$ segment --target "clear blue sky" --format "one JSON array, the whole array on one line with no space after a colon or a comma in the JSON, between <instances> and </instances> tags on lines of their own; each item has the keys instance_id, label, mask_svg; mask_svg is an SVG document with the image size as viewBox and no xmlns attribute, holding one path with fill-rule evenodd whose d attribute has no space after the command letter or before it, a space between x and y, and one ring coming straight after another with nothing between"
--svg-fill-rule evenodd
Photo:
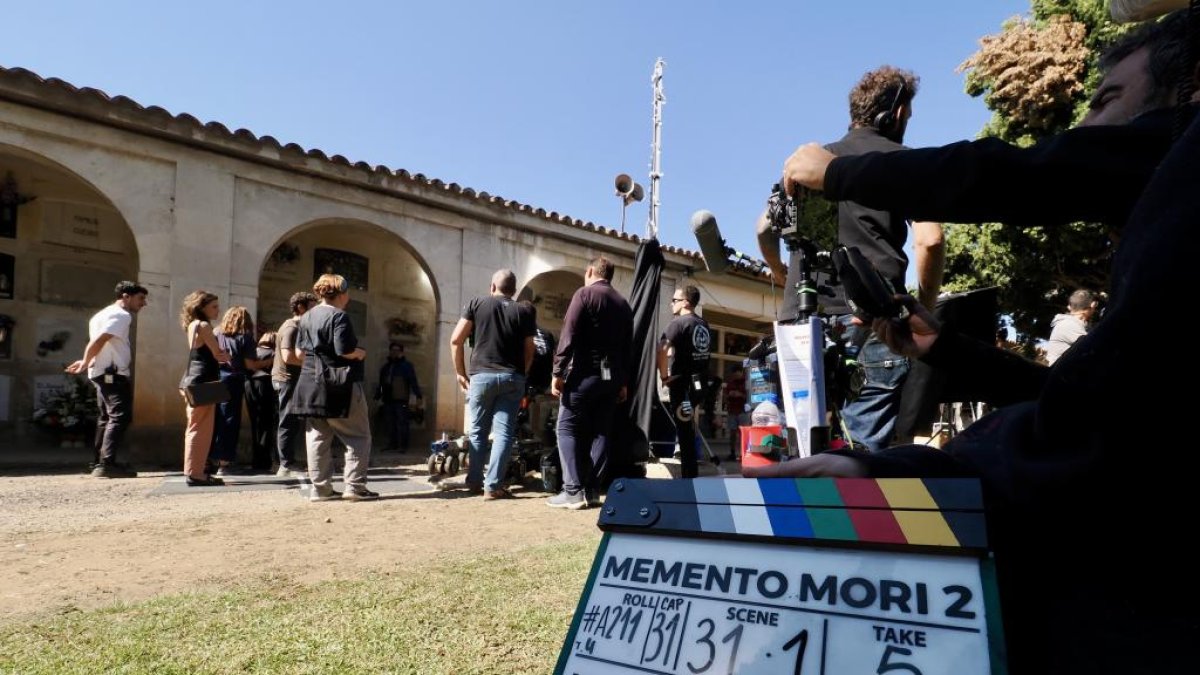
<instances>
[{"instance_id":1,"label":"clear blue sky","mask_svg":"<svg viewBox=\"0 0 1200 675\"><path fill-rule=\"evenodd\" d=\"M612 191L613 177L624 171L647 183L651 132L651 73L656 56L666 58L661 241L695 249L688 218L696 209L711 209L732 246L753 251L752 226L789 151L802 142L836 140L847 127L846 93L863 72L886 62L913 70L923 79L906 141L916 147L973 137L989 116L981 101L966 96L956 66L975 50L979 37L998 30L1003 20L1027 10L1027 0L975 0L698 2L308 2L190 2L15 2L6 7L0 62L193 116L370 163L403 168L612 227L619 225L619 203ZM630 207L628 230L643 234L647 211L645 202Z\"/></svg>"}]
</instances>

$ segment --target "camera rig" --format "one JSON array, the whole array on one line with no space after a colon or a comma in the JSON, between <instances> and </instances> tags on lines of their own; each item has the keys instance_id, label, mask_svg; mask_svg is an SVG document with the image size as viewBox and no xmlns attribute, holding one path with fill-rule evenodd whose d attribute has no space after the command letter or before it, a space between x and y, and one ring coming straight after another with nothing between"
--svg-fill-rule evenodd
<instances>
[{"instance_id":1,"label":"camera rig","mask_svg":"<svg viewBox=\"0 0 1200 675\"><path fill-rule=\"evenodd\" d=\"M788 198L781 184L775 184L767 203L767 220L772 230L784 241L791 258L794 258L796 284L794 290L798 297L796 316L786 318L790 322L803 322L819 312L819 301L815 273L821 270L829 274L831 283L836 285L838 276L831 252L820 248L812 236L820 226L822 220L831 217L836 225L836 205L819 197L813 198L817 194L798 187L795 198Z\"/></svg>"},{"instance_id":2,"label":"camera rig","mask_svg":"<svg viewBox=\"0 0 1200 675\"><path fill-rule=\"evenodd\" d=\"M781 184L775 184L769 199L766 217L771 230L785 242L792 267L785 292L796 294L795 315L781 318L780 324L806 324L811 326L813 377L812 387L823 390L827 411L833 414L833 428L824 425L824 420L811 426L810 451L816 453L828 449L834 436L852 442L841 425L840 404L855 397L863 385L864 373L858 362L849 352L830 316L821 306L817 274L824 274L828 286L841 286L851 309L861 319L901 317L905 310L895 299L891 285L857 248L841 246L836 241L838 204L827 200L818 192L797 186L793 198L788 198ZM759 358L773 348L769 337L750 353ZM826 248L817 242L823 231L832 235L824 238L831 244Z\"/></svg>"},{"instance_id":3,"label":"camera rig","mask_svg":"<svg viewBox=\"0 0 1200 675\"><path fill-rule=\"evenodd\" d=\"M824 199L819 192L796 185L794 198L788 198L780 184L775 184L768 202L767 219L773 231L783 240L795 259L797 283L794 290L798 295L797 314L788 320L800 322L819 312L818 289L814 274L818 272L828 273L830 285L842 285L847 300L856 315L863 319L901 317L905 308L894 300L895 291L887 280L856 247L847 247L834 243L830 250L822 250L814 238L821 227L832 223L836 226L838 212L836 203Z\"/></svg>"}]
</instances>

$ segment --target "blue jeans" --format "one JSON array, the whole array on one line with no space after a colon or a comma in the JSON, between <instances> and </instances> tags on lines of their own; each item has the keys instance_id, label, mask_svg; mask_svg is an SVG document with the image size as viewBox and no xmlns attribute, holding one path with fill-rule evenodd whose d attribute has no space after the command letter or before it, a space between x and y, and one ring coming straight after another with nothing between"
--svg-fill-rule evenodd
<instances>
[{"instance_id":1,"label":"blue jeans","mask_svg":"<svg viewBox=\"0 0 1200 675\"><path fill-rule=\"evenodd\" d=\"M843 403L842 418L852 440L863 445L872 452L877 452L889 446L893 435L899 411L901 392L910 368L909 359L893 352L866 327L849 325L849 316L836 318L847 328L842 339L848 346L847 353L854 356L857 351L857 360L864 370L864 384L856 399ZM859 349L853 347L861 341L864 334L868 336Z\"/></svg>"},{"instance_id":2,"label":"blue jeans","mask_svg":"<svg viewBox=\"0 0 1200 675\"><path fill-rule=\"evenodd\" d=\"M225 383L230 393L229 401L218 404L214 427L214 433L209 458L216 461L233 463L237 460L239 436L243 405L245 376L238 374L232 374L222 371L220 375L220 381Z\"/></svg>"},{"instance_id":3,"label":"blue jeans","mask_svg":"<svg viewBox=\"0 0 1200 675\"><path fill-rule=\"evenodd\" d=\"M471 484L483 484L485 489L490 491L502 488L517 429L517 416L524 391L525 377L519 374L502 372L484 372L471 375L467 396L468 436L470 443L470 457L467 482ZM483 475L484 457L489 457L486 481ZM495 431L495 442L489 444L488 436Z\"/></svg>"}]
</instances>

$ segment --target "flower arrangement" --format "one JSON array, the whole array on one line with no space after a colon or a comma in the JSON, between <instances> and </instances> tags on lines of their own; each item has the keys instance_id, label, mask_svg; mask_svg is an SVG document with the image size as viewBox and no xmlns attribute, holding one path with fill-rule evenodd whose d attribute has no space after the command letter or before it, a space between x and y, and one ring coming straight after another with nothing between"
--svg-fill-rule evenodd
<instances>
[{"instance_id":1,"label":"flower arrangement","mask_svg":"<svg viewBox=\"0 0 1200 675\"><path fill-rule=\"evenodd\" d=\"M92 384L81 376L67 377L63 388L55 392L43 395L32 415L32 421L41 428L67 435L84 435L95 424L97 413L96 391Z\"/></svg>"}]
</instances>

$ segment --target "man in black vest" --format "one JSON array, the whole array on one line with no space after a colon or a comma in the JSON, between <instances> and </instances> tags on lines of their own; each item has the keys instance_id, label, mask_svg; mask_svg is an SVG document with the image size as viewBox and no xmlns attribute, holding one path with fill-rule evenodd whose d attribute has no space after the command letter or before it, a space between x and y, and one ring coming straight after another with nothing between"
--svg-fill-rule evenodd
<instances>
[{"instance_id":1,"label":"man in black vest","mask_svg":"<svg viewBox=\"0 0 1200 675\"><path fill-rule=\"evenodd\" d=\"M898 412L902 387L910 367L907 358L890 350L853 317L839 287L821 296L821 311L842 328L849 355L856 356L865 373L865 382L857 397L842 406L842 417L853 441L875 452L890 445ZM826 147L837 156L903 150L903 139L920 79L911 73L887 65L865 74L850 93L850 129L842 139ZM838 201L838 243L859 249L899 293L903 291L909 259L903 249L910 225L909 214L894 210L879 210L851 201ZM917 280L921 302L931 308L939 294L944 258L942 231L939 222L912 222ZM776 278L786 278L784 302L779 317L782 322L797 319L797 295L794 291L799 281L795 253L786 270L780 258L778 238L763 217L757 231L761 250Z\"/></svg>"}]
</instances>

